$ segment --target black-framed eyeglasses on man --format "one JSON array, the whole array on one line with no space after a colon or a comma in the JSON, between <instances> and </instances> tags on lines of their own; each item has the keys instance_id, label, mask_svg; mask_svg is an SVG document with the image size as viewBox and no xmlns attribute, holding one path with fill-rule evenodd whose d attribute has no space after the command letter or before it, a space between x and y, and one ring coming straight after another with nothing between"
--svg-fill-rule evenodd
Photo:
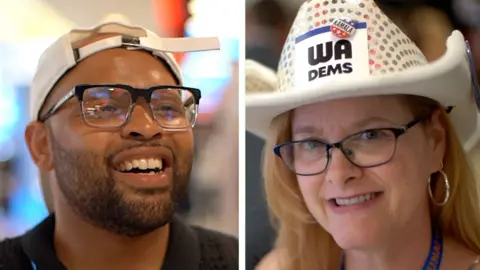
<instances>
[{"instance_id":1,"label":"black-framed eyeglasses on man","mask_svg":"<svg viewBox=\"0 0 480 270\"><path fill-rule=\"evenodd\" d=\"M156 86L146 89L135 88L128 85L118 84L82 84L75 87L47 111L48 112L38 120L44 122L50 117L58 111L67 101L74 97L79 101L83 119L85 123L89 126L97 128L120 128L127 124L130 119L132 111L139 97L143 97L149 105L153 116L156 121L162 128L175 130L179 129L183 129L194 126L198 115L198 108L201 96L201 92L199 89L180 86L168 86L166 85Z\"/></svg>"},{"instance_id":2,"label":"black-framed eyeglasses on man","mask_svg":"<svg viewBox=\"0 0 480 270\"><path fill-rule=\"evenodd\" d=\"M392 128L380 128L364 130L350 135L335 143L330 143L317 139L309 139L287 142L275 146L273 150L276 155L281 158L287 167L297 175L308 176L320 174L326 170L330 162L333 148L338 148L352 164L362 168L376 167L387 163L392 159L395 153L398 137L406 133L409 129L425 119L427 117L421 117L410 122L403 126Z\"/></svg>"}]
</instances>

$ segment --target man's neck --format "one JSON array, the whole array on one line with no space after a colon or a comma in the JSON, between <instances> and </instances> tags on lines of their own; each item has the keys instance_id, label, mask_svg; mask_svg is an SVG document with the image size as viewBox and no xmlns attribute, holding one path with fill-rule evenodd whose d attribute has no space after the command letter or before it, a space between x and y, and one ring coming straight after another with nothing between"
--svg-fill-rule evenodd
<instances>
[{"instance_id":1,"label":"man's neck","mask_svg":"<svg viewBox=\"0 0 480 270\"><path fill-rule=\"evenodd\" d=\"M429 221L422 221L418 220L411 225L403 227L401 232L392 234L390 239L386 240L383 244L371 249L365 250L353 250L345 252L346 270L365 270L369 269L387 270L421 269L424 266L430 251L432 235L431 225Z\"/></svg>"},{"instance_id":2,"label":"man's neck","mask_svg":"<svg viewBox=\"0 0 480 270\"><path fill-rule=\"evenodd\" d=\"M54 244L57 255L59 259L69 270L84 269L134 269L157 270L161 268L167 249L170 226L166 225L146 235L133 238L117 235L107 231L98 228L84 221L71 212L66 209L56 209L62 211L60 215L57 211L54 235Z\"/></svg>"}]
</instances>

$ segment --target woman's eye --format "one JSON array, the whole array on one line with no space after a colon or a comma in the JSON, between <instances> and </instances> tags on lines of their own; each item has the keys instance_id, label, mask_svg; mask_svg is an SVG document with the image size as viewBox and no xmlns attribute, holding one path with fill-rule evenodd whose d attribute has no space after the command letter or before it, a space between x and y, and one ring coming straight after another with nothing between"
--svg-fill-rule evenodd
<instances>
[{"instance_id":1,"label":"woman's eye","mask_svg":"<svg viewBox=\"0 0 480 270\"><path fill-rule=\"evenodd\" d=\"M300 145L302 149L311 150L315 149L323 145L323 144L316 141L303 141L305 142L301 142Z\"/></svg>"},{"instance_id":2,"label":"woman's eye","mask_svg":"<svg viewBox=\"0 0 480 270\"><path fill-rule=\"evenodd\" d=\"M376 138L382 137L382 135L381 131L377 130L370 130L363 132L361 135L363 139L371 140L374 139L378 139Z\"/></svg>"}]
</instances>

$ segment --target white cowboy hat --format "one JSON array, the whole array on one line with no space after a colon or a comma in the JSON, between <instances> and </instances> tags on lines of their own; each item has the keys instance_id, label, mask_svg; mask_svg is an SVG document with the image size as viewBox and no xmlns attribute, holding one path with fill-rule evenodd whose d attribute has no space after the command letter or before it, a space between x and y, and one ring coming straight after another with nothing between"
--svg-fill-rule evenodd
<instances>
[{"instance_id":1,"label":"white cowboy hat","mask_svg":"<svg viewBox=\"0 0 480 270\"><path fill-rule=\"evenodd\" d=\"M462 142L467 150L473 147L478 140L478 132L479 120L477 107L478 99L478 83L472 84L472 79L477 80L471 72L473 63L469 54L469 48L460 31L454 31L446 42L447 51L439 60L429 63L417 47L380 9L372 0L309 0L301 6L284 46L276 75L273 71L251 60L247 60L246 67L247 92L246 99L246 129L264 139L267 135L271 121L278 115L301 106L322 101L351 97L381 95L403 94L424 96L435 100L447 107L453 107L450 115Z\"/></svg>"}]
</instances>

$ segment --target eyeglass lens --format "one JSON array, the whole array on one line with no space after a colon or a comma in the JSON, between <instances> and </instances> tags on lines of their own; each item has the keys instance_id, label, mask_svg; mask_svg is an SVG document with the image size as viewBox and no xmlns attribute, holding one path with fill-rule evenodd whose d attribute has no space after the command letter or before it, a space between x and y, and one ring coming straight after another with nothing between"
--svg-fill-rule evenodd
<instances>
[{"instance_id":1,"label":"eyeglass lens","mask_svg":"<svg viewBox=\"0 0 480 270\"><path fill-rule=\"evenodd\" d=\"M343 140L341 149L343 153L350 162L360 167L369 167L379 165L389 161L392 157L395 151L396 145L396 136L392 130L384 129L375 129L354 134L348 137ZM317 140L311 139L291 143L283 145L280 149L280 155L287 166L296 173L303 175L317 174L323 172L326 168L329 162L329 150L327 145Z\"/></svg>"},{"instance_id":2,"label":"eyeglass lens","mask_svg":"<svg viewBox=\"0 0 480 270\"><path fill-rule=\"evenodd\" d=\"M82 110L85 121L91 126L102 127L118 127L123 125L128 119L132 102L132 98L129 91L123 88L105 87L93 87L85 90L83 95L82 106ZM171 89L159 89L152 92L150 103L150 107L154 117L160 126L168 128L182 128L190 126L195 121L196 109L193 93L185 89L173 88Z\"/></svg>"}]
</instances>

